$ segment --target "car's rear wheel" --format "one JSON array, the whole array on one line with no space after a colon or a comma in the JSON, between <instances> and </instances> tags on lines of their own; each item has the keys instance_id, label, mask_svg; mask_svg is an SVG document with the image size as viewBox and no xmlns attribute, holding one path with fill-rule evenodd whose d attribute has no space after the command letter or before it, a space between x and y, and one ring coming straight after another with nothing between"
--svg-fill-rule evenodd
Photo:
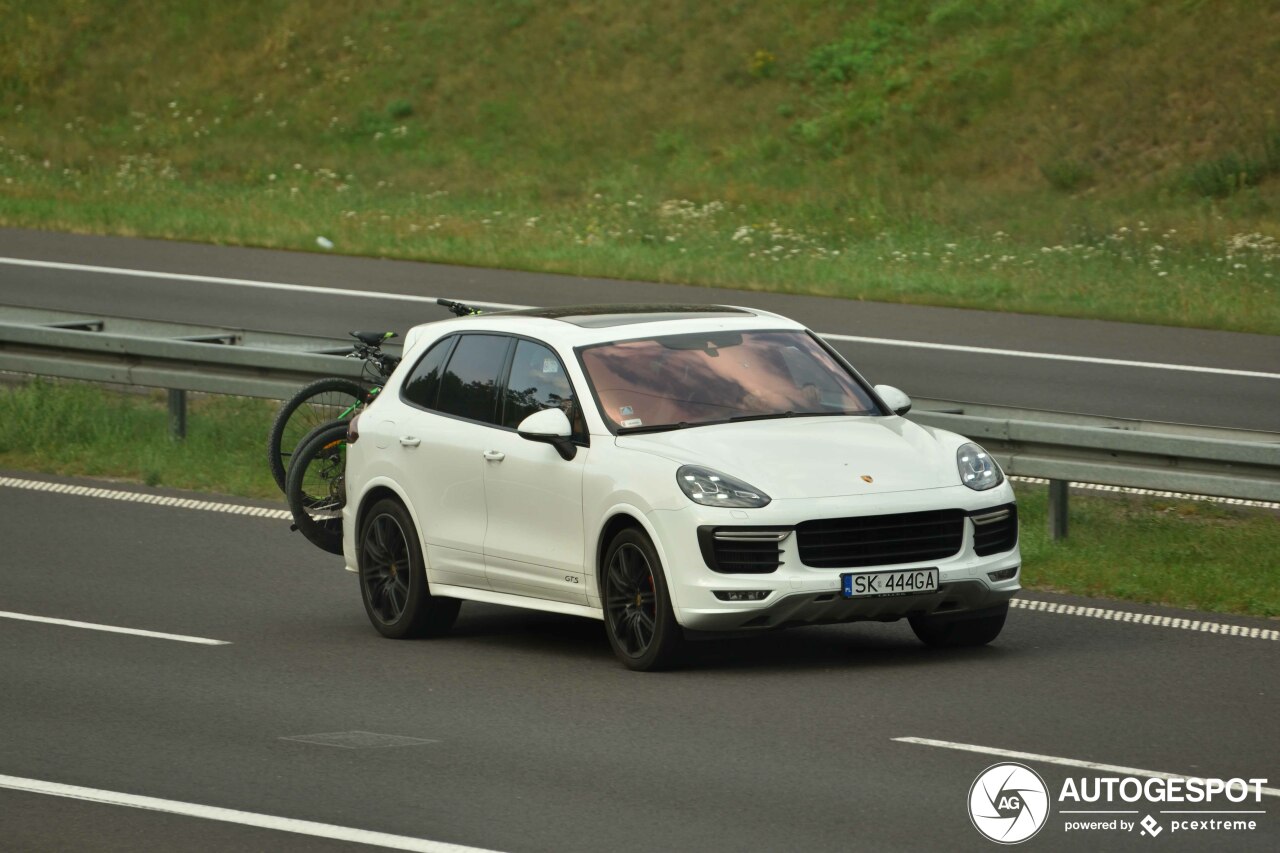
<instances>
[{"instance_id":1,"label":"car's rear wheel","mask_svg":"<svg viewBox=\"0 0 1280 853\"><path fill-rule=\"evenodd\" d=\"M1006 621L1008 607L1006 603L976 616L913 616L909 618L911 628L921 642L933 647L970 647L988 644L998 637Z\"/></svg>"},{"instance_id":2,"label":"car's rear wheel","mask_svg":"<svg viewBox=\"0 0 1280 853\"><path fill-rule=\"evenodd\" d=\"M447 632L457 617L460 600L434 596L429 592L421 549L413 522L405 508L397 500L383 499L369 509L361 526L359 556L359 576L362 599L371 623L384 636L396 639L438 635Z\"/></svg>"},{"instance_id":3,"label":"car's rear wheel","mask_svg":"<svg viewBox=\"0 0 1280 853\"><path fill-rule=\"evenodd\" d=\"M683 644L683 633L675 619L660 561L648 537L638 530L629 527L615 536L606 552L602 574L605 624L610 644L620 661L632 670L649 671L667 668L678 662Z\"/></svg>"}]
</instances>

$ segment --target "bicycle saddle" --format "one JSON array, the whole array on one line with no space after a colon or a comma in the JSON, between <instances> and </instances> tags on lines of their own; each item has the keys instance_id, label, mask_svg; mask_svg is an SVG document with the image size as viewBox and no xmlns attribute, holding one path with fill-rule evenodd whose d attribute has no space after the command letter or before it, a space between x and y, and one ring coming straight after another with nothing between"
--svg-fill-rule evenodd
<instances>
[{"instance_id":1,"label":"bicycle saddle","mask_svg":"<svg viewBox=\"0 0 1280 853\"><path fill-rule=\"evenodd\" d=\"M373 347L378 345L391 338L397 337L397 333L391 332L350 331L349 334L367 346Z\"/></svg>"}]
</instances>

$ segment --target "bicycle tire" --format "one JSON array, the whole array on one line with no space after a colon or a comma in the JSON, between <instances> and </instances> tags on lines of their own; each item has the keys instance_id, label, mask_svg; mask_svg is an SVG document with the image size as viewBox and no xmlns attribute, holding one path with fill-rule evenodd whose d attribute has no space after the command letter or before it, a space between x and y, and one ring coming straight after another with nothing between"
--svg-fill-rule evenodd
<instances>
[{"instance_id":1,"label":"bicycle tire","mask_svg":"<svg viewBox=\"0 0 1280 853\"><path fill-rule=\"evenodd\" d=\"M345 503L345 464L347 420L335 420L314 429L302 441L290 467L286 487L286 495L296 528L309 542L330 553L342 555L342 526L341 511Z\"/></svg>"},{"instance_id":2,"label":"bicycle tire","mask_svg":"<svg viewBox=\"0 0 1280 853\"><path fill-rule=\"evenodd\" d=\"M368 397L368 388L352 380L334 377L318 380L304 387L282 406L270 428L267 447L268 462L273 479L282 491L286 489L289 461L305 437L316 428L333 420L351 405L361 406Z\"/></svg>"}]
</instances>

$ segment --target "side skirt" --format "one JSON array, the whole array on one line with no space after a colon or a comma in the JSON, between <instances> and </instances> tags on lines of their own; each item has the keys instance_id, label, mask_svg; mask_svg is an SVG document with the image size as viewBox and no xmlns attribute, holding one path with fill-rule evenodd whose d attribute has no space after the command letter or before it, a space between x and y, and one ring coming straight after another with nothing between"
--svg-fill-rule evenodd
<instances>
[{"instance_id":1,"label":"side skirt","mask_svg":"<svg viewBox=\"0 0 1280 853\"><path fill-rule=\"evenodd\" d=\"M577 616L599 620L603 620L603 610L583 605L552 601L536 598L467 587L435 583L430 583L429 588L432 595L549 612Z\"/></svg>"}]
</instances>

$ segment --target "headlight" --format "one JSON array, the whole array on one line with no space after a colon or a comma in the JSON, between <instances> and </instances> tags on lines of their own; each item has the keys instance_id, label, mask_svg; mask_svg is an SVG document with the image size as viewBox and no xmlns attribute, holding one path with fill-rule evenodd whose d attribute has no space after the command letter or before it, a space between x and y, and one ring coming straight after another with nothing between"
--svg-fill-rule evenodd
<instances>
[{"instance_id":1,"label":"headlight","mask_svg":"<svg viewBox=\"0 0 1280 853\"><path fill-rule=\"evenodd\" d=\"M993 488L1004 481L1003 473L993 458L981 447L973 443L965 443L958 448L956 457L958 470L963 484L972 489L981 491Z\"/></svg>"},{"instance_id":2,"label":"headlight","mask_svg":"<svg viewBox=\"0 0 1280 853\"><path fill-rule=\"evenodd\" d=\"M713 470L695 466L682 466L677 472L677 481L682 491L696 503L707 506L735 508L760 508L770 503L770 497L754 487L746 483Z\"/></svg>"}]
</instances>

